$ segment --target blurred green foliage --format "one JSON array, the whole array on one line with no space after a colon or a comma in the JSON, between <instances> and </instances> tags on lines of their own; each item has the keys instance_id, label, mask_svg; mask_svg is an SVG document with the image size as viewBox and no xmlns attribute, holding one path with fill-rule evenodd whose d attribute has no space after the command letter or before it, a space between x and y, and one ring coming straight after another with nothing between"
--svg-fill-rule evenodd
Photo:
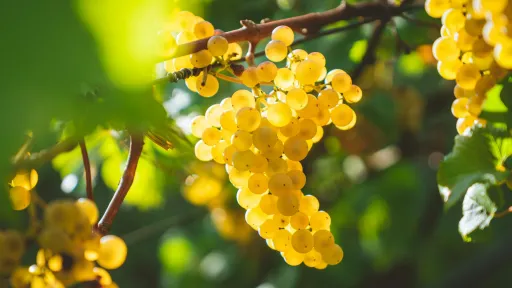
<instances>
[{"instance_id":1,"label":"blurred green foliage","mask_svg":"<svg viewBox=\"0 0 512 288\"><path fill-rule=\"evenodd\" d=\"M114 224L112 232L124 237L129 246L127 263L111 275L121 287L388 287L506 287L509 282L512 232L510 216L493 221L492 235L483 242L465 243L456 230L462 214L460 202L454 201L455 208L444 211L435 178L440 159L451 150L455 133L455 120L450 114L452 84L441 80L431 60L419 46L433 42L440 32L396 18L396 31L414 51L406 56L396 49L395 31L390 28L384 33L376 64L366 68L360 80L365 99L356 106L359 121L354 130L342 132L327 128L324 140L315 146L303 164L308 176L305 193L317 195L323 208L329 211L333 221L332 230L345 252L345 258L340 265L320 271L303 267L290 267L254 233L252 241L241 245L225 239L218 234L207 212L186 202L180 192L193 158L191 147L181 142L175 150L165 151L147 141L134 184ZM315 1L299 0L238 0L112 1L62 0L40 1L19 0L0 2L2 75L0 86L0 120L4 137L0 143L0 176L5 180L11 172L10 159L26 139L27 130L34 132L33 152L51 146L71 125L73 134L85 134L92 164L95 197L101 211L105 209L120 178L127 154L127 134L118 131L130 127L146 128L164 125L171 116L178 127L241 87L223 82L218 96L206 99L189 92L183 83L163 87L162 102L153 98L150 84L154 69L150 49L156 21L177 7L200 15L224 31L239 28L239 19L279 19L332 8L339 4L338 0ZM45 200L86 195L80 151L76 148L38 169L40 180L36 189ZM372 25L305 43L301 48L321 52L327 57L327 69L341 68L350 72L364 54ZM26 213L12 211L5 193L0 193L0 227L25 228L28 222ZM506 106L500 100L500 88L496 88L486 105L487 112L507 112ZM472 165L476 160L473 153L490 150L485 140L458 158ZM484 166L501 177L492 158ZM235 193L231 188L228 204L236 209ZM510 189L503 187L503 202L510 201ZM24 259L25 264L33 264L35 251ZM417 11L410 16L427 19L423 12ZM492 205L483 205L487 214L494 212ZM455 182L439 180L441 185L450 185ZM114 134L98 127L117 129ZM471 182L456 196L460 198Z\"/></svg>"}]
</instances>

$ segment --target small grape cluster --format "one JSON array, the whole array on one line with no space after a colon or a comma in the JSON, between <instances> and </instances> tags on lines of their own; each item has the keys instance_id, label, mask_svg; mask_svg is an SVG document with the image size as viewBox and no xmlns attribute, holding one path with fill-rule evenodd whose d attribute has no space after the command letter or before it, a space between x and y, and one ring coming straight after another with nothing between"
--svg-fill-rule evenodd
<instances>
[{"instance_id":1,"label":"small grape cluster","mask_svg":"<svg viewBox=\"0 0 512 288\"><path fill-rule=\"evenodd\" d=\"M509 28L509 20L512 16L512 2L505 0L454 0L450 1L438 0L426 0L425 5L425 11L432 17L442 19L441 37L436 40L433 45L433 53L438 62L437 66L439 74L447 80L456 80L454 94L456 98L452 105L452 114L458 119L456 127L459 134L463 134L465 130L476 124L485 125L485 120L479 118L487 92L495 86L497 82L504 78L512 67L512 35Z\"/></svg>"},{"instance_id":2,"label":"small grape cluster","mask_svg":"<svg viewBox=\"0 0 512 288\"><path fill-rule=\"evenodd\" d=\"M250 239L250 234L251 230L245 223L241 214L236 210L231 208L229 204L228 193L224 186L226 175L224 167L218 163L212 162L194 162L189 169L192 174L186 178L182 193L185 199L196 206L205 206L209 209L212 221L216 229L223 238L235 241L242 244L247 243Z\"/></svg>"},{"instance_id":3,"label":"small grape cluster","mask_svg":"<svg viewBox=\"0 0 512 288\"><path fill-rule=\"evenodd\" d=\"M164 29L159 32L158 37L159 48L157 49L163 57L172 55L175 51L178 44L183 44L208 37L207 49L199 51L195 53L170 60L164 62L165 70L169 73L175 72L185 68L204 68L216 62L224 64L228 61L241 59L242 49L240 45L236 43L229 43L224 37L216 35L216 31L211 23L198 16L188 11L180 11L173 19L171 22L164 25ZM191 91L199 93L202 97L213 97L218 91L219 87L219 83L216 77L210 73L201 72L198 76L188 77L185 81L186 85Z\"/></svg>"},{"instance_id":4,"label":"small grape cluster","mask_svg":"<svg viewBox=\"0 0 512 288\"><path fill-rule=\"evenodd\" d=\"M226 164L230 182L238 189L237 201L246 211L245 220L267 243L269 247L280 252L287 263L294 266L303 263L307 266L320 269L339 263L343 257L343 251L340 246L334 243L334 238L330 230L331 219L327 212L319 210L319 200L311 195L304 195L301 190L307 181L300 162L306 157L313 144L321 140L323 136L323 127L331 123L341 130L351 129L356 124L356 114L348 104L361 101L362 91L344 70L336 69L327 73L325 56L318 52L309 53L301 49L291 50L288 46L293 42L294 33L289 27L279 26L272 32L272 40L265 46L266 58L277 63L286 59L286 66L280 69L273 62L265 61L255 67L247 67L240 76L241 82L253 90L240 89L220 102L209 107L205 114L194 118L191 125L192 134L200 138L195 147L195 156L202 161L213 160L220 164ZM274 89L268 94L263 91L261 85L271 85Z\"/></svg>"},{"instance_id":5,"label":"small grape cluster","mask_svg":"<svg viewBox=\"0 0 512 288\"><path fill-rule=\"evenodd\" d=\"M35 231L24 236L17 232L7 231L0 234L0 273L4 276L10 276L10 283L14 288L37 287L65 287L78 283L90 282L106 287L112 288L117 287L105 269L116 269L124 263L127 253L127 247L122 239L114 235L100 236L93 231L93 226L98 220L98 209L93 201L83 198L76 201L66 200L57 200L50 203L44 208L43 220L39 223L34 223ZM34 242L30 240L35 240L39 247L36 259L36 264L26 267L19 266L19 261L26 245ZM102 267L96 267L95 262Z\"/></svg>"},{"instance_id":6,"label":"small grape cluster","mask_svg":"<svg viewBox=\"0 0 512 288\"><path fill-rule=\"evenodd\" d=\"M15 210L24 210L30 205L31 201L31 191L36 185L38 181L38 174L36 170L33 169L29 171L22 170L17 172L15 176L9 184L10 188L9 190L9 194L11 201L12 208Z\"/></svg>"}]
</instances>

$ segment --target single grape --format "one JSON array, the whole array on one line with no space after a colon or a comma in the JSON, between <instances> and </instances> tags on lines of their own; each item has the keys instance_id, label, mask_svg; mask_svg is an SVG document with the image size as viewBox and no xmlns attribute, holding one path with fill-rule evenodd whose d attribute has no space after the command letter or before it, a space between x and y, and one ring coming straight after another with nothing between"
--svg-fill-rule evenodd
<instances>
[{"instance_id":1,"label":"single grape","mask_svg":"<svg viewBox=\"0 0 512 288\"><path fill-rule=\"evenodd\" d=\"M229 43L228 42L224 37L220 36L213 36L208 40L207 45L208 51L214 56L221 56L225 54L228 50Z\"/></svg>"},{"instance_id":2,"label":"single grape","mask_svg":"<svg viewBox=\"0 0 512 288\"><path fill-rule=\"evenodd\" d=\"M269 215L274 215L278 212L277 207L277 203L278 197L274 195L268 194L266 194L261 197L259 204L260 209L266 214ZM275 221L278 228L281 224L280 223Z\"/></svg>"},{"instance_id":3,"label":"single grape","mask_svg":"<svg viewBox=\"0 0 512 288\"><path fill-rule=\"evenodd\" d=\"M241 109L247 107L251 108L255 108L256 107L254 95L249 91L241 89L232 94L231 101L231 103L234 111L237 112Z\"/></svg>"},{"instance_id":4,"label":"single grape","mask_svg":"<svg viewBox=\"0 0 512 288\"><path fill-rule=\"evenodd\" d=\"M291 266L297 266L301 264L303 262L304 258L305 255L296 251L293 249L289 249L284 252L284 254L282 251L282 255L286 263Z\"/></svg>"},{"instance_id":5,"label":"single grape","mask_svg":"<svg viewBox=\"0 0 512 288\"><path fill-rule=\"evenodd\" d=\"M324 211L319 211L317 212L316 212L310 216L310 224L311 228L315 231L322 230L330 230L331 219L329 215Z\"/></svg>"},{"instance_id":6,"label":"single grape","mask_svg":"<svg viewBox=\"0 0 512 288\"><path fill-rule=\"evenodd\" d=\"M202 50L195 53L190 54L190 61L193 66L197 68L203 68L211 64L213 58L211 53L207 50ZM197 88L197 84L196 82L196 86Z\"/></svg>"},{"instance_id":7,"label":"single grape","mask_svg":"<svg viewBox=\"0 0 512 288\"><path fill-rule=\"evenodd\" d=\"M247 210L255 207L259 204L261 197L261 195L255 194L251 192L248 188L243 187L237 190L236 199L239 205L243 208Z\"/></svg>"},{"instance_id":8,"label":"single grape","mask_svg":"<svg viewBox=\"0 0 512 288\"><path fill-rule=\"evenodd\" d=\"M279 68L277 72L274 82L277 87L281 89L286 90L292 86L295 80L295 76L293 72L290 69L286 68Z\"/></svg>"},{"instance_id":9,"label":"single grape","mask_svg":"<svg viewBox=\"0 0 512 288\"><path fill-rule=\"evenodd\" d=\"M202 74L198 77L197 78L196 83L196 87L197 91L201 96L206 97L211 97L215 95L218 91L219 87L219 83L216 77L212 75L208 74L205 82L203 84L203 78Z\"/></svg>"},{"instance_id":10,"label":"single grape","mask_svg":"<svg viewBox=\"0 0 512 288\"><path fill-rule=\"evenodd\" d=\"M334 238L331 232L327 230L319 230L314 233L313 238L314 236L314 249L320 252L321 253L328 251L329 247L333 245L334 245Z\"/></svg>"},{"instance_id":11,"label":"single grape","mask_svg":"<svg viewBox=\"0 0 512 288\"><path fill-rule=\"evenodd\" d=\"M100 243L99 257L97 261L99 265L109 270L116 269L121 266L124 262L126 258L127 254L127 247L124 241L120 238L116 236L112 235L108 235L101 238Z\"/></svg>"},{"instance_id":12,"label":"single grape","mask_svg":"<svg viewBox=\"0 0 512 288\"><path fill-rule=\"evenodd\" d=\"M290 219L290 224L294 229L298 230L307 228L309 224L309 217L305 214L301 212L296 212Z\"/></svg>"},{"instance_id":13,"label":"single grape","mask_svg":"<svg viewBox=\"0 0 512 288\"><path fill-rule=\"evenodd\" d=\"M300 129L299 119L293 117L287 125L283 127L281 127L279 131L285 136L287 137L291 137L295 136L299 133Z\"/></svg>"},{"instance_id":14,"label":"single grape","mask_svg":"<svg viewBox=\"0 0 512 288\"><path fill-rule=\"evenodd\" d=\"M261 63L257 66L257 70L256 70L258 78L260 82L270 82L274 80L277 74L278 69L276 65L272 62L268 61L266 61Z\"/></svg>"},{"instance_id":15,"label":"single grape","mask_svg":"<svg viewBox=\"0 0 512 288\"><path fill-rule=\"evenodd\" d=\"M257 194L261 194L267 191L268 190L268 186L269 180L263 173L255 173L250 176L248 180L248 187L251 192Z\"/></svg>"},{"instance_id":16,"label":"single grape","mask_svg":"<svg viewBox=\"0 0 512 288\"><path fill-rule=\"evenodd\" d=\"M310 252L313 248L314 243L313 236L309 230L301 229L302 230L298 230L294 233L293 234L291 238L291 243L294 250L300 253L304 254Z\"/></svg>"},{"instance_id":17,"label":"single grape","mask_svg":"<svg viewBox=\"0 0 512 288\"><path fill-rule=\"evenodd\" d=\"M221 139L222 135L220 131L217 128L213 127L209 127L204 130L202 135L202 139L205 144L209 146L213 146L217 144Z\"/></svg>"},{"instance_id":18,"label":"single grape","mask_svg":"<svg viewBox=\"0 0 512 288\"><path fill-rule=\"evenodd\" d=\"M341 262L343 258L344 254L342 249L339 245L335 244L331 246L330 246L328 250L323 253L322 254L322 258L327 264L331 265L335 265Z\"/></svg>"},{"instance_id":19,"label":"single grape","mask_svg":"<svg viewBox=\"0 0 512 288\"><path fill-rule=\"evenodd\" d=\"M277 40L273 40L269 42L268 42L265 48L265 54L267 58L271 61L275 62L279 62L285 59L287 55L287 46L284 42Z\"/></svg>"},{"instance_id":20,"label":"single grape","mask_svg":"<svg viewBox=\"0 0 512 288\"><path fill-rule=\"evenodd\" d=\"M257 129L261 121L261 116L259 111L254 108L246 107L239 110L236 115L236 122L239 129L251 132Z\"/></svg>"},{"instance_id":21,"label":"single grape","mask_svg":"<svg viewBox=\"0 0 512 288\"><path fill-rule=\"evenodd\" d=\"M281 26L276 27L272 32L271 37L272 40L278 40L282 42L287 46L289 46L293 43L294 37L294 33L292 29L290 27L281 25Z\"/></svg>"},{"instance_id":22,"label":"single grape","mask_svg":"<svg viewBox=\"0 0 512 288\"><path fill-rule=\"evenodd\" d=\"M352 85L348 90L343 93L343 99L347 101L349 103L356 103L360 101L362 97L362 91L359 86L355 85Z\"/></svg>"},{"instance_id":23,"label":"single grape","mask_svg":"<svg viewBox=\"0 0 512 288\"><path fill-rule=\"evenodd\" d=\"M251 88L259 84L260 81L258 77L258 71L257 67L247 67L244 71L240 77L242 84L246 85L246 86Z\"/></svg>"},{"instance_id":24,"label":"single grape","mask_svg":"<svg viewBox=\"0 0 512 288\"><path fill-rule=\"evenodd\" d=\"M194 34L197 39L200 39L210 37L214 35L214 27L210 22L206 21L202 21L197 23L194 25Z\"/></svg>"},{"instance_id":25,"label":"single grape","mask_svg":"<svg viewBox=\"0 0 512 288\"><path fill-rule=\"evenodd\" d=\"M273 219L268 219L259 226L258 231L260 236L265 239L272 239L277 231L278 231L278 227L276 223L275 223Z\"/></svg>"},{"instance_id":26,"label":"single grape","mask_svg":"<svg viewBox=\"0 0 512 288\"><path fill-rule=\"evenodd\" d=\"M276 250L283 252L289 250L291 247L291 233L288 231L283 229L281 230L277 230L274 234L272 238L272 241L274 246Z\"/></svg>"},{"instance_id":27,"label":"single grape","mask_svg":"<svg viewBox=\"0 0 512 288\"><path fill-rule=\"evenodd\" d=\"M272 128L268 127L260 127L254 131L252 137L252 139L254 146L260 150L264 150L271 149L276 143L278 139L277 134Z\"/></svg>"},{"instance_id":28,"label":"single grape","mask_svg":"<svg viewBox=\"0 0 512 288\"><path fill-rule=\"evenodd\" d=\"M21 186L14 186L16 187L11 187L9 190L9 195L11 200L12 208L15 210L23 210L27 208L30 204L31 200L31 195L30 191L25 188Z\"/></svg>"},{"instance_id":29,"label":"single grape","mask_svg":"<svg viewBox=\"0 0 512 288\"><path fill-rule=\"evenodd\" d=\"M248 171L249 169L252 165L254 157L254 153L252 151L249 150L245 151L238 151L233 154L233 160L232 158L233 166L234 167L240 171Z\"/></svg>"},{"instance_id":30,"label":"single grape","mask_svg":"<svg viewBox=\"0 0 512 288\"><path fill-rule=\"evenodd\" d=\"M284 144L284 153L288 159L290 159L296 161L300 161L304 159L307 155L308 153L308 146L305 140L302 138L298 136L293 136L288 139ZM316 131L316 125L315 127L315 133Z\"/></svg>"},{"instance_id":31,"label":"single grape","mask_svg":"<svg viewBox=\"0 0 512 288\"><path fill-rule=\"evenodd\" d=\"M282 195L278 195L277 208L280 214L284 215L285 216L291 216L298 212L300 203L300 199L295 195L284 192Z\"/></svg>"},{"instance_id":32,"label":"single grape","mask_svg":"<svg viewBox=\"0 0 512 288\"><path fill-rule=\"evenodd\" d=\"M196 158L202 161L209 161L213 159L212 152L212 147L204 143L203 140L201 140L197 142L194 149Z\"/></svg>"},{"instance_id":33,"label":"single grape","mask_svg":"<svg viewBox=\"0 0 512 288\"><path fill-rule=\"evenodd\" d=\"M292 116L292 112L289 106L283 103L279 102L277 103L269 106L268 110L267 111L267 118L271 124L277 127L282 127L290 123Z\"/></svg>"},{"instance_id":34,"label":"single grape","mask_svg":"<svg viewBox=\"0 0 512 288\"><path fill-rule=\"evenodd\" d=\"M92 200L85 198L79 198L75 203L78 207L87 217L91 225L96 223L98 219L99 215L99 213L98 209L96 205Z\"/></svg>"}]
</instances>

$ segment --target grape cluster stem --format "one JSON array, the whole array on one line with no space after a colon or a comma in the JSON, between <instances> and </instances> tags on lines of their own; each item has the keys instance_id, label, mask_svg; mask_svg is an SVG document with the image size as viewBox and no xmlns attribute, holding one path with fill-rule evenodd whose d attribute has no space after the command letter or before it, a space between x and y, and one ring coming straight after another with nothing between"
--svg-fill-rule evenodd
<instances>
[{"instance_id":1,"label":"grape cluster stem","mask_svg":"<svg viewBox=\"0 0 512 288\"><path fill-rule=\"evenodd\" d=\"M79 141L79 144L82 156L86 181L86 192L87 198L93 201L94 201L92 183L92 179L90 162L86 145L84 139L83 139Z\"/></svg>"}]
</instances>

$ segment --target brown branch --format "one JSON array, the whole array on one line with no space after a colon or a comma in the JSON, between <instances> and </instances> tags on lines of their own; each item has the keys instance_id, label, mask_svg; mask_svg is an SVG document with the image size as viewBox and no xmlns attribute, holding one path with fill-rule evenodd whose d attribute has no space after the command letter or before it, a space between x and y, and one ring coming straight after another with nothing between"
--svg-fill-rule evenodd
<instances>
[{"instance_id":1,"label":"brown branch","mask_svg":"<svg viewBox=\"0 0 512 288\"><path fill-rule=\"evenodd\" d=\"M360 77L365 67L374 63L376 59L376 51L382 37L384 33L386 26L390 19L382 19L374 28L372 35L368 42L365 54L359 64L356 66L351 75L354 82Z\"/></svg>"},{"instance_id":2,"label":"brown branch","mask_svg":"<svg viewBox=\"0 0 512 288\"><path fill-rule=\"evenodd\" d=\"M64 140L49 148L42 150L39 152L33 153L29 156L13 163L14 169L17 170L28 169L40 166L44 163L53 159L58 155L62 153L68 152L74 149L78 144L78 140L75 138L69 138Z\"/></svg>"},{"instance_id":3,"label":"brown branch","mask_svg":"<svg viewBox=\"0 0 512 288\"><path fill-rule=\"evenodd\" d=\"M269 36L276 27L282 25L288 26L294 30L298 30L307 29L307 35L315 34L324 26L343 20L347 20L359 17L385 19L389 20L391 17L399 15L406 11L417 8L417 6L407 5L398 6L393 4L377 2L372 2L350 5L344 2L341 5L333 9L317 13L312 13L294 17L258 24L250 28L244 27L231 31L218 34L225 38L230 43L247 41L255 43ZM192 42L178 45L176 51L172 56L158 59L157 63L193 53L207 48L207 44L209 37Z\"/></svg>"},{"instance_id":4,"label":"brown branch","mask_svg":"<svg viewBox=\"0 0 512 288\"><path fill-rule=\"evenodd\" d=\"M505 216L511 213L512 213L512 206L511 206L507 208L508 209L500 212L498 212L494 214L494 218L500 218Z\"/></svg>"},{"instance_id":5,"label":"brown branch","mask_svg":"<svg viewBox=\"0 0 512 288\"><path fill-rule=\"evenodd\" d=\"M97 230L100 234L104 235L108 233L111 227L113 221L128 192L132 185L135 175L139 159L141 155L144 142L142 134L130 134L130 148L126 167L117 189L106 210L98 223Z\"/></svg>"},{"instance_id":6,"label":"brown branch","mask_svg":"<svg viewBox=\"0 0 512 288\"><path fill-rule=\"evenodd\" d=\"M81 150L82 158L83 162L86 181L86 190L87 198L93 201L94 201L92 183L92 179L90 162L86 145L84 139L83 139L79 141L79 145Z\"/></svg>"}]
</instances>

